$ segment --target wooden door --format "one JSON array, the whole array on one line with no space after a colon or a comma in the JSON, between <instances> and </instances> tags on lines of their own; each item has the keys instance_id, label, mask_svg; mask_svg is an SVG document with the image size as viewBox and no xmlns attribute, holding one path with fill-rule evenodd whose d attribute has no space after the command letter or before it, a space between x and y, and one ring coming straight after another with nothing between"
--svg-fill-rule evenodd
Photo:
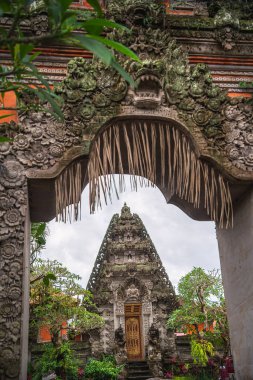
<instances>
[{"instance_id":1,"label":"wooden door","mask_svg":"<svg viewBox=\"0 0 253 380\"><path fill-rule=\"evenodd\" d=\"M141 332L141 305L135 304L131 305L125 305L125 324L126 338L126 342L127 354L128 360L138 360L142 359L142 355Z\"/></svg>"}]
</instances>

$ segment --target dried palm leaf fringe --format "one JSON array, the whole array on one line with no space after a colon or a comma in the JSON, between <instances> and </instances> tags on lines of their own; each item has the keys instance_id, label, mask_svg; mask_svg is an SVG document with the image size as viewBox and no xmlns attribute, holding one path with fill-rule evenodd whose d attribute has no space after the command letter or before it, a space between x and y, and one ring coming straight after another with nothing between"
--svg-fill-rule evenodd
<instances>
[{"instance_id":1,"label":"dried palm leaf fringe","mask_svg":"<svg viewBox=\"0 0 253 380\"><path fill-rule=\"evenodd\" d=\"M81 216L81 204L82 182L81 162L75 162L69 167L57 178L55 183L56 203L56 221L62 221L66 223L67 221L78 220Z\"/></svg>"},{"instance_id":2,"label":"dried palm leaf fringe","mask_svg":"<svg viewBox=\"0 0 253 380\"><path fill-rule=\"evenodd\" d=\"M217 171L206 163L198 159L185 135L177 128L166 123L136 121L129 123L121 123L108 127L97 137L92 146L88 170L90 189L90 208L93 213L97 207L101 207L101 195L106 203L111 200L114 190L117 195L125 190L125 174L130 174L130 181L132 190L137 190L138 186L153 186L157 184L173 197L174 194L192 204L196 208L204 207L211 220L215 221L221 228L227 228L233 226L233 208L229 185ZM114 174L120 174L117 183Z\"/></svg>"}]
</instances>

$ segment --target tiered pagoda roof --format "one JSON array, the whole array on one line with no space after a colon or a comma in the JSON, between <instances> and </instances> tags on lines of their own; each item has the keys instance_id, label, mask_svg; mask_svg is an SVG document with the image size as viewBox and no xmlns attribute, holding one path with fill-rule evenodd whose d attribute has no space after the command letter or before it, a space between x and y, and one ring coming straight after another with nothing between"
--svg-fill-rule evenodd
<instances>
[{"instance_id":1,"label":"tiered pagoda roof","mask_svg":"<svg viewBox=\"0 0 253 380\"><path fill-rule=\"evenodd\" d=\"M135 272L141 272L145 276L153 276L154 274L159 277L160 283L166 288L170 288L174 294L173 288L164 267L153 243L140 217L136 214L132 214L129 207L125 203L120 214L115 214L112 218L102 243L92 272L87 287L87 289L95 293L100 286L101 279L108 271L116 273L121 271L123 275L131 266ZM134 260L131 259L135 256Z\"/></svg>"}]
</instances>

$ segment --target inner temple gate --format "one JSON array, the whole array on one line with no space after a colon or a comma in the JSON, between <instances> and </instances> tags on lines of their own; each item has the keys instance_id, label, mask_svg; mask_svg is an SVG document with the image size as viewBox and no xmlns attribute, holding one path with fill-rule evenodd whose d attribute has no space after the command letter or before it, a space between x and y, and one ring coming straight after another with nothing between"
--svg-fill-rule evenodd
<instances>
[{"instance_id":1,"label":"inner temple gate","mask_svg":"<svg viewBox=\"0 0 253 380\"><path fill-rule=\"evenodd\" d=\"M251 336L253 301L252 275L253 261L252 243L253 219L253 149L252 104L238 95L250 96L250 90L241 90L235 83L251 76L253 32L249 2L242 2L239 14L234 2L224 1L222 7L218 1L174 1L167 7L159 1L108 0L106 6L108 17L127 25L133 31L130 35L123 31L112 31L114 39L123 42L136 52L142 61L138 63L118 58L136 82L136 88L132 88L112 69L95 60L91 61L80 51L75 53L81 57L69 60L66 75L56 87L56 91L63 96L65 121L60 123L49 114L31 112L19 115L16 123L0 125L1 134L14 140L0 145L0 245L1 267L0 322L0 373L3 379L26 379L29 308L29 241L30 221L48 221L55 217L64 221L78 218L81 193L86 184L90 183L90 205L93 212L100 203L101 197L109 199L112 191L124 191L124 174L131 174L133 188L153 184L159 187L168 202L174 203L194 219L215 221L216 225L228 314L232 347L237 379L248 380L253 379L253 345ZM145 312L141 307L129 326L129 332L135 329ZM43 19L38 13L37 28L43 27ZM138 346L138 355L142 356L142 341ZM119 183L115 182L113 174L119 174ZM57 65L66 67L66 61L61 60ZM145 178L138 183L137 176ZM134 302L125 305L134 308ZM48 53L44 47L44 59Z\"/></svg>"},{"instance_id":2,"label":"inner temple gate","mask_svg":"<svg viewBox=\"0 0 253 380\"><path fill-rule=\"evenodd\" d=\"M166 323L168 316L177 306L177 302L174 290L157 252L140 217L136 214L132 214L129 207L125 204L120 214L115 214L112 218L104 238L91 275L87 287L94 295L94 300L100 313L105 318L105 325L97 337L92 339L92 354L97 357L102 353L110 354L114 353L117 362L125 364L129 362L145 360L153 376L158 376L162 370L162 359L169 358L176 352L174 333L167 330Z\"/></svg>"}]
</instances>

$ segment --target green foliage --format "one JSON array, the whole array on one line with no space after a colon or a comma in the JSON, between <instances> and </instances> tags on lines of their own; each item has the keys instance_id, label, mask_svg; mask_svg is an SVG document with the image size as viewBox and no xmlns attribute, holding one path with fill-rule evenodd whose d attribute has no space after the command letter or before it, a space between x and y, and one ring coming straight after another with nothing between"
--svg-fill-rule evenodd
<instances>
[{"instance_id":1,"label":"green foliage","mask_svg":"<svg viewBox=\"0 0 253 380\"><path fill-rule=\"evenodd\" d=\"M179 309L175 310L171 315L168 321L168 327L174 329L180 329L185 332L187 332L189 325L197 325L197 324L213 322L216 318L219 309L224 303L224 298L222 282L219 272L215 271L207 273L201 268L195 268L179 281L178 289L179 297L181 301L181 305Z\"/></svg>"},{"instance_id":2,"label":"green foliage","mask_svg":"<svg viewBox=\"0 0 253 380\"><path fill-rule=\"evenodd\" d=\"M63 342L61 345L56 347L51 344L46 344L44 353L36 362L34 368L34 372L32 378L35 380L41 380L43 376L54 372L57 376L58 379L66 378L68 380L73 380L78 379L78 375L79 361L74 358L69 342Z\"/></svg>"},{"instance_id":3,"label":"green foliage","mask_svg":"<svg viewBox=\"0 0 253 380\"><path fill-rule=\"evenodd\" d=\"M36 330L41 326L48 326L52 335L52 342L56 345L62 344L60 334L63 324L69 321L68 326L75 334L83 333L93 329L103 327L104 321L96 312L88 311L92 308L96 310L95 306L92 301L92 297L91 293L85 290L78 282L80 278L79 276L70 272L57 261L44 260L38 259L34 265L34 270L33 274L37 280L32 282L30 295L31 311L31 329Z\"/></svg>"},{"instance_id":4,"label":"green foliage","mask_svg":"<svg viewBox=\"0 0 253 380\"><path fill-rule=\"evenodd\" d=\"M175 329L187 333L190 327L196 338L200 340L203 338L214 346L220 346L226 353L229 349L229 335L225 301L221 276L218 271L212 271L207 273L201 268L195 268L181 279L178 286L178 290L181 306L170 315L166 326L171 329ZM214 331L210 332L208 327L214 322L215 326ZM204 325L204 329L200 331L200 325Z\"/></svg>"},{"instance_id":5,"label":"green foliage","mask_svg":"<svg viewBox=\"0 0 253 380\"><path fill-rule=\"evenodd\" d=\"M133 85L133 80L128 74L117 62L113 51L118 52L134 60L139 61L138 57L130 50L126 47L114 41L105 38L101 36L105 28L118 29L126 29L126 28L104 18L103 12L98 0L89 0L88 3L94 8L94 12L86 12L86 20L83 21L84 15L80 11L68 9L73 0L46 0L40 1L38 5L26 0L19 0L15 1L7 0L1 0L0 5L0 14L9 17L11 22L9 28L0 28L0 48L8 51L12 59L11 67L0 65L0 95L3 97L7 91L14 91L19 101L18 110L44 110L45 104L49 104L54 115L59 118L63 119L61 108L62 98L53 92L48 83L38 71L34 63L40 52L33 53L35 48L52 43L62 43L66 45L77 46L92 52L107 65L111 65L129 82ZM42 10L47 13L49 25L49 30L44 34L29 36L22 27L22 23L25 18L29 17ZM22 102L25 93L31 97L31 101L27 103ZM29 83L32 78L37 80L31 89ZM1 109L7 109L11 110L14 108L5 108L4 105ZM79 33L74 33L77 29Z\"/></svg>"},{"instance_id":6,"label":"green foliage","mask_svg":"<svg viewBox=\"0 0 253 380\"><path fill-rule=\"evenodd\" d=\"M47 227L46 223L32 223L31 225L31 229L30 250L30 259L31 267L32 267L35 260L41 252L45 247L46 243L46 238L49 232L47 228Z\"/></svg>"},{"instance_id":7,"label":"green foliage","mask_svg":"<svg viewBox=\"0 0 253 380\"><path fill-rule=\"evenodd\" d=\"M202 268L198 267L194 267L194 269L181 279L178 286L179 295L184 299L184 302L192 302L200 304L203 301L209 304L213 304L213 297L219 298L219 297L223 296L223 288L220 274L218 271L214 271L206 273Z\"/></svg>"},{"instance_id":8,"label":"green foliage","mask_svg":"<svg viewBox=\"0 0 253 380\"><path fill-rule=\"evenodd\" d=\"M89 360L85 368L85 378L87 379L98 380L112 380L117 379L123 368L123 366L116 366L114 358L109 356L110 357L104 357L104 359L100 361L98 360L93 359Z\"/></svg>"},{"instance_id":9,"label":"green foliage","mask_svg":"<svg viewBox=\"0 0 253 380\"><path fill-rule=\"evenodd\" d=\"M84 294L86 295L91 294L85 291L80 284L81 277L71 272L59 262L56 260L42 259L38 258L34 263L33 268L33 276L40 277L49 274L47 273L51 273L57 278L53 281L52 286L53 288L73 297L78 294ZM41 282L40 284L36 284L36 288L34 289L39 291L40 285L44 286Z\"/></svg>"},{"instance_id":10,"label":"green foliage","mask_svg":"<svg viewBox=\"0 0 253 380\"><path fill-rule=\"evenodd\" d=\"M199 341L192 339L191 342L191 355L195 364L203 366L207 366L208 359L209 357L214 355L214 349L213 344L203 339Z\"/></svg>"}]
</instances>

